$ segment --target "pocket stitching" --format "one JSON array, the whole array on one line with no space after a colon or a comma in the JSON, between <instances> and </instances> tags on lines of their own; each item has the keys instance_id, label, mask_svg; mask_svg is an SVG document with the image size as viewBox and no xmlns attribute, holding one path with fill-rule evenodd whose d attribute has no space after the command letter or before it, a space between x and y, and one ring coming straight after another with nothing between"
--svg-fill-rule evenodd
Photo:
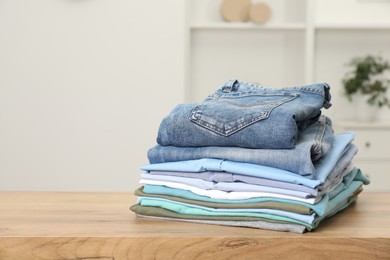
<instances>
[{"instance_id":1,"label":"pocket stitching","mask_svg":"<svg viewBox=\"0 0 390 260\"><path fill-rule=\"evenodd\" d=\"M226 137L231 135L239 131L248 126L257 122L268 118L273 109L293 100L300 95L297 93L293 93L285 95L274 95L277 96L281 96L284 98L283 100L275 101L275 105L264 111L258 111L259 114L254 117L251 115L245 115L242 117L250 117L250 119L243 120L242 118L234 121L232 126L228 127L226 123L220 123L224 128L218 126L205 120L202 120L198 115L205 117L208 116L203 114L201 108L203 104L204 107L204 102L196 106L192 109L190 117L190 121L198 125L215 133ZM269 96L274 96L273 94ZM214 118L208 117L212 119Z\"/></svg>"}]
</instances>

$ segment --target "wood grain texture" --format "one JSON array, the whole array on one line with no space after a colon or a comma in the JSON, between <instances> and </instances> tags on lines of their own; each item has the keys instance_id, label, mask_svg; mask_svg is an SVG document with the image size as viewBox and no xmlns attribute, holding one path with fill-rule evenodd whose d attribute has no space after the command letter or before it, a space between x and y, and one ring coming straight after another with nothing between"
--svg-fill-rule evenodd
<instances>
[{"instance_id":1,"label":"wood grain texture","mask_svg":"<svg viewBox=\"0 0 390 260\"><path fill-rule=\"evenodd\" d=\"M259 257L285 259L319 259L390 259L390 193L362 193L357 202L341 213L321 224L316 231L304 234L296 234L247 228L230 227L137 218L127 208L135 202L135 197L125 193L57 193L1 192L0 197L0 259L255 259Z\"/></svg>"}]
</instances>

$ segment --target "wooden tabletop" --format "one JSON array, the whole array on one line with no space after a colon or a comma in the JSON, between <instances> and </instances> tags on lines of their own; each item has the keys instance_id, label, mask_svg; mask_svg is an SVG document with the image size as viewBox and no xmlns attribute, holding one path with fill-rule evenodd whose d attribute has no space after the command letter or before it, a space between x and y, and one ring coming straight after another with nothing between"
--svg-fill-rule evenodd
<instances>
[{"instance_id":1,"label":"wooden tabletop","mask_svg":"<svg viewBox=\"0 0 390 260\"><path fill-rule=\"evenodd\" d=\"M360 194L357 202L339 214L320 224L319 228L313 232L301 234L245 228L146 219L138 218L127 208L135 202L135 197L129 193L82 193L50 192L0 192L0 259L241 259L254 259L259 256L280 259L290 258L315 257L322 259L338 258L355 259L390 259L390 193L374 193L364 192Z\"/></svg>"}]
</instances>

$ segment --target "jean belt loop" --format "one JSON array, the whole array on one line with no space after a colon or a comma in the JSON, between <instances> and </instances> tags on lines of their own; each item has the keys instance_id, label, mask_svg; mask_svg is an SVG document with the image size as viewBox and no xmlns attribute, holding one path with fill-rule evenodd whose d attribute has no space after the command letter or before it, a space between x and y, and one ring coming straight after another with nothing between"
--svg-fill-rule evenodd
<instances>
[{"instance_id":1,"label":"jean belt loop","mask_svg":"<svg viewBox=\"0 0 390 260\"><path fill-rule=\"evenodd\" d=\"M330 90L330 86L326 83L324 83L325 98L324 99L324 105L323 105L325 109L326 109L330 108L332 104L330 103L331 97Z\"/></svg>"},{"instance_id":2,"label":"jean belt loop","mask_svg":"<svg viewBox=\"0 0 390 260\"><path fill-rule=\"evenodd\" d=\"M318 123L323 124L324 125L326 121L326 117L323 115L321 115L318 119Z\"/></svg>"},{"instance_id":3,"label":"jean belt loop","mask_svg":"<svg viewBox=\"0 0 390 260\"><path fill-rule=\"evenodd\" d=\"M225 83L223 87L222 86L222 91L226 93L231 92L235 90L235 86L238 82L238 80L234 79L232 79Z\"/></svg>"}]
</instances>

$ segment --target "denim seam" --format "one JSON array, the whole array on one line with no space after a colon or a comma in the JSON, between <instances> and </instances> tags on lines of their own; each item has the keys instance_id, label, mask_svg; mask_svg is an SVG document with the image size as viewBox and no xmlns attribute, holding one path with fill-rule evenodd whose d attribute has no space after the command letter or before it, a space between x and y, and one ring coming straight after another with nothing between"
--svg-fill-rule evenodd
<instances>
[{"instance_id":1,"label":"denim seam","mask_svg":"<svg viewBox=\"0 0 390 260\"><path fill-rule=\"evenodd\" d=\"M288 87L279 89L276 91L285 90L300 90L304 91L315 92L324 94L325 88L326 86L329 87L327 83L321 83L317 85L323 85L324 88L320 89L314 88L311 87L306 85L300 86ZM257 84L241 81L238 82L248 85L257 89L259 88L261 89L268 90L270 90L262 86L256 85Z\"/></svg>"},{"instance_id":2,"label":"denim seam","mask_svg":"<svg viewBox=\"0 0 390 260\"><path fill-rule=\"evenodd\" d=\"M324 90L322 89L316 89L308 87L291 87L289 88L285 88L285 90L296 90L305 91L317 93L324 93Z\"/></svg>"},{"instance_id":3,"label":"denim seam","mask_svg":"<svg viewBox=\"0 0 390 260\"><path fill-rule=\"evenodd\" d=\"M319 93L323 95L325 94L325 87L323 86L324 87L320 89L314 88L312 88L308 86L295 86L297 87L292 87L284 88L284 90L294 90L305 91L315 93ZM324 85L323 83L322 85Z\"/></svg>"},{"instance_id":4,"label":"denim seam","mask_svg":"<svg viewBox=\"0 0 390 260\"><path fill-rule=\"evenodd\" d=\"M292 96L289 100L285 100L274 103L272 107L265 111L261 111L257 116L252 117L233 126L228 129L225 129L207 121L208 120L203 120L196 115L199 113L199 106L194 107L189 118L191 122L192 122L204 128L212 131L217 134L224 136L229 136L247 127L260 121L268 118L270 114L274 109L287 103L293 100L299 96Z\"/></svg>"},{"instance_id":5,"label":"denim seam","mask_svg":"<svg viewBox=\"0 0 390 260\"><path fill-rule=\"evenodd\" d=\"M317 93L321 93L324 97L325 95L325 89L326 87L329 88L329 85L326 83L319 83L324 87L320 89L310 87L310 86L305 85L301 86L297 86L284 88L279 89L278 91L281 90L299 90ZM257 85L253 83L249 83L249 82L234 80L242 84L248 85L248 86L256 88L256 91L259 87L261 89L268 90L270 90L262 86ZM226 83L230 83L233 80L231 80ZM226 84L223 86L225 87Z\"/></svg>"},{"instance_id":6,"label":"denim seam","mask_svg":"<svg viewBox=\"0 0 390 260\"><path fill-rule=\"evenodd\" d=\"M225 93L223 94L219 94L213 95L208 97L205 101L212 99L214 99L212 100L224 98L229 99L234 99L238 97L245 97L262 96L266 96L270 97L274 96L291 97L295 97L299 96L299 93L261 93L257 92L247 91L248 92L232 93L228 93L230 94Z\"/></svg>"},{"instance_id":7,"label":"denim seam","mask_svg":"<svg viewBox=\"0 0 390 260\"><path fill-rule=\"evenodd\" d=\"M317 154L321 149L321 145L325 134L326 126L325 127L326 122L326 118L322 117L321 116L317 122L318 125L315 137L314 136L314 141L315 143L313 147L313 149Z\"/></svg>"},{"instance_id":8,"label":"denim seam","mask_svg":"<svg viewBox=\"0 0 390 260\"><path fill-rule=\"evenodd\" d=\"M320 83L316 85L322 85L322 88L314 88L309 85L296 86L290 87L281 88L276 90L272 90L278 92L286 90L288 91L291 90L305 91L315 93L320 93L324 96L327 88L330 86L326 83ZM248 93L260 91L272 91L271 89L252 83L242 81L237 81L236 79L234 83L238 83L252 88L246 90L245 93ZM235 94L235 93L231 93L231 91L225 92L224 89L228 88L233 89L231 88L235 85L233 84L232 86L232 80L229 80L225 85L221 87L222 93L216 95L231 94ZM239 93L236 93L237 94L244 93L238 88Z\"/></svg>"},{"instance_id":9,"label":"denim seam","mask_svg":"<svg viewBox=\"0 0 390 260\"><path fill-rule=\"evenodd\" d=\"M201 119L197 119L196 122L191 116L190 120L200 126L203 127L223 136L228 136L239 131L244 128L249 126L261 120L268 118L271 111L270 109L269 111L263 112L256 117L253 118L235 126L230 129L227 129L227 130L209 123L210 122Z\"/></svg>"}]
</instances>

